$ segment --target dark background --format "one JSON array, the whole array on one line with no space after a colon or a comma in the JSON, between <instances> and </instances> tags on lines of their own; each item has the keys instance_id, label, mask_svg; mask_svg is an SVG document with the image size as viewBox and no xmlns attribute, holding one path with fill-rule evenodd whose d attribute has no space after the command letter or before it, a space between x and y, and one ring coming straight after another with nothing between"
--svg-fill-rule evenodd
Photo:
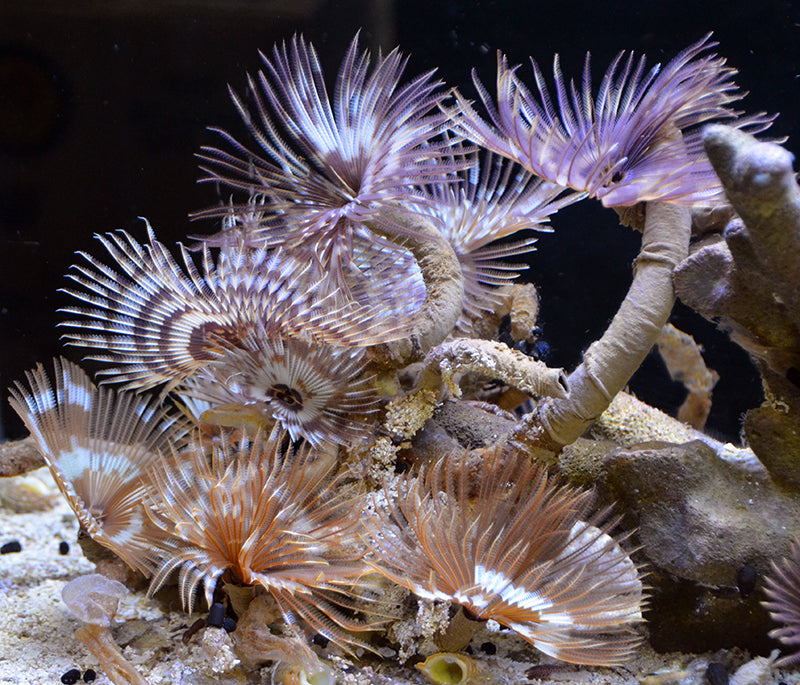
<instances>
[{"instance_id":1,"label":"dark background","mask_svg":"<svg viewBox=\"0 0 800 685\"><path fill-rule=\"evenodd\" d=\"M513 63L533 55L546 72L555 52L560 52L565 75L579 75L585 51L591 50L596 81L619 49L645 52L651 61L665 61L712 29L720 45L716 50L741 72L736 82L750 93L743 106L749 111L783 112L773 129L776 136L789 136L788 148L797 151L797 124L793 107L800 76L800 10L791 2L524 2L520 1L444 2L413 0L366 2L205 0L197 2L127 0L123 2L6 0L0 4L0 387L5 388L27 369L63 351L55 325L68 298L57 292L77 250L103 255L92 234L123 228L142 240L145 230L138 216L148 217L160 239L169 245L191 232L212 231L211 224L189 224L187 213L218 202L214 186L198 184L194 151L216 139L205 127L214 124L241 134L242 130L226 93L227 82L242 91L246 72L259 70L258 48L268 52L274 43L300 31L316 45L327 74L333 79L345 49L359 27L365 44L386 49L399 45L410 57L408 76L436 67L442 79L474 96L469 74L474 66L486 84L493 84L497 49L505 51ZM551 363L573 368L586 346L600 335L626 292L639 239L631 230L617 225L616 214L591 201L561 212L553 221L556 232L542 235L526 276L541 287L545 337L552 347ZM742 412L761 401L759 381L747 357L711 325L679 305L672 321L702 342L709 365L721 373L708 429L719 436L735 440ZM671 412L681 403L683 390L668 379L660 361L652 355L631 384L638 396ZM20 436L24 430L3 399L1 412L6 437ZM527 65L520 73L531 84Z\"/></svg>"}]
</instances>

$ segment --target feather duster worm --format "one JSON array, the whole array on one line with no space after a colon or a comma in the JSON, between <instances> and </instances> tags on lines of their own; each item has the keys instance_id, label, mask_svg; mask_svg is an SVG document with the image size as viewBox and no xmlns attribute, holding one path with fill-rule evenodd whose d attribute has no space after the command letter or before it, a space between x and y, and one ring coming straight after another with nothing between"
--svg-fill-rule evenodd
<instances>
[{"instance_id":1,"label":"feather duster worm","mask_svg":"<svg viewBox=\"0 0 800 685\"><path fill-rule=\"evenodd\" d=\"M244 339L258 326L276 337L297 337L333 344L363 346L403 338L413 323L403 291L388 295L388 305L376 300L363 305L341 295L321 274L312 277L311 266L283 252L228 247L214 263L208 248L202 251L202 274L198 270L184 246L180 247L185 273L162 243L158 242L148 226L149 244L140 244L125 232L97 236L121 271L106 266L89 255L83 255L90 266L76 266L70 276L83 289L66 291L91 307L68 307L61 311L84 318L61 323L72 330L64 336L74 345L103 350L90 358L118 365L100 372L111 380L125 383L127 388L149 388L166 382L171 387L218 357L225 350L242 347Z\"/></svg>"},{"instance_id":2,"label":"feather duster worm","mask_svg":"<svg viewBox=\"0 0 800 685\"><path fill-rule=\"evenodd\" d=\"M27 375L28 387L18 382L11 390L10 402L30 430L60 489L75 512L82 529L101 545L109 549L129 565L146 574L153 568L155 561L152 549L153 541L161 536L159 530L151 524L142 507L149 482L144 475L158 457L158 451L181 441L185 434L183 425L166 416L158 406L133 395L95 387L82 370L64 359L55 359L55 383L49 379L41 364Z\"/></svg>"},{"instance_id":3,"label":"feather duster worm","mask_svg":"<svg viewBox=\"0 0 800 685\"><path fill-rule=\"evenodd\" d=\"M791 545L789 558L784 558L780 563L772 562L772 575L766 576L764 589L768 599L763 604L775 622L783 624L783 626L770 631L770 637L777 639L788 647L797 647L800 643L800 541L794 540ZM796 666L800 661L800 651L781 657L775 664L779 666Z\"/></svg>"},{"instance_id":4,"label":"feather duster worm","mask_svg":"<svg viewBox=\"0 0 800 685\"><path fill-rule=\"evenodd\" d=\"M175 570L179 572L179 587L184 606L191 610L197 589L202 585L209 607L220 578L233 584L260 585L273 597L286 621L293 624L299 616L314 630L345 647L359 641L346 631L368 629L365 625L346 615L340 608L352 604L351 587L365 569L352 547L357 536L358 508L353 492L331 476L331 462L324 457L318 461L308 448L289 445L285 431L276 429L265 439L261 433L250 445L245 441L237 448L223 440L214 446L210 460L201 441L194 441L189 452L161 460L151 473L155 486L150 502L149 514L168 537L158 550L162 560L152 579L151 592L155 592Z\"/></svg>"},{"instance_id":5,"label":"feather duster worm","mask_svg":"<svg viewBox=\"0 0 800 685\"><path fill-rule=\"evenodd\" d=\"M443 173L460 167L454 162L444 169L443 156L452 142L448 139L435 139L448 118L436 108L447 94L429 72L400 85L406 61L396 49L372 63L368 52L359 52L358 36L352 41L339 71L332 97L328 93L315 48L297 35L287 44L275 45L271 58L262 55L265 69L248 82L255 109L252 115L241 98L231 91L232 99L260 152L255 152L224 131L216 130L233 149L233 153L207 146L200 156L209 181L219 181L248 195L264 197L274 216L266 216L256 231L266 241L298 247L311 245L324 263L348 260L359 229L366 222L381 222L379 208L386 203L401 203L408 198L411 186L436 180ZM229 210L211 209L197 216L217 216Z\"/></svg>"},{"instance_id":6,"label":"feather duster worm","mask_svg":"<svg viewBox=\"0 0 800 685\"><path fill-rule=\"evenodd\" d=\"M368 543L376 557L370 562L377 571L424 598L460 603L472 618L492 619L510 628L541 651L557 659L581 664L617 665L630 655L639 641L630 625L641 620L642 587L636 567L614 539L602 529L582 520L588 513L590 494L556 485L543 469L528 462L512 463L498 450L489 450L481 466L476 487L471 484L465 463L452 455L439 460L426 474L402 481L396 501L387 494L391 504L367 521Z\"/></svg>"},{"instance_id":7,"label":"feather duster worm","mask_svg":"<svg viewBox=\"0 0 800 685\"><path fill-rule=\"evenodd\" d=\"M604 206L621 206L656 200L692 205L724 201L723 191L703 151L698 125L711 121L721 121L757 134L768 127L773 119L763 114L740 118L730 105L743 97L732 80L737 71L725 65L725 60L707 52L715 46L708 35L676 56L662 71L659 64L646 72L644 57L635 60L633 54L619 53L606 72L596 97L593 97L588 53L580 86L565 83L556 55L554 66L556 98L554 103L538 65L532 61L538 97L526 88L504 56L498 55L497 107L473 72L473 79L493 125L484 122L462 95L458 95L459 115L454 117L454 129L478 144L517 161L544 179L584 191L602 200Z\"/></svg>"},{"instance_id":8,"label":"feather duster worm","mask_svg":"<svg viewBox=\"0 0 800 685\"><path fill-rule=\"evenodd\" d=\"M345 445L366 436L371 427L370 417L378 408L378 396L367 384L369 379L364 376L365 356L363 350L356 348L349 349L309 343L296 339L270 339L262 332L251 334L244 342L243 349L233 349L212 362L193 379L192 385L184 389L184 394L210 404L199 418L210 423L219 422L226 413L225 425L236 427L254 421L267 428L276 420L287 429L293 441L303 437L317 447L327 442ZM239 413L251 419L238 418Z\"/></svg>"},{"instance_id":9,"label":"feather duster worm","mask_svg":"<svg viewBox=\"0 0 800 685\"><path fill-rule=\"evenodd\" d=\"M452 178L422 189L423 202L417 206L420 212L430 215L457 255L464 277L464 313L458 325L463 328L467 318L479 317L485 312L494 311L499 303L493 287L506 285L515 279L526 265L506 263L506 259L533 251L536 238L531 235L509 242L495 242L526 230L547 231L546 219L562 208L584 198L586 194L564 193L565 188L542 180L515 164L489 153L480 156L476 153L464 156L470 161L468 168L457 173L455 184Z\"/></svg>"}]
</instances>

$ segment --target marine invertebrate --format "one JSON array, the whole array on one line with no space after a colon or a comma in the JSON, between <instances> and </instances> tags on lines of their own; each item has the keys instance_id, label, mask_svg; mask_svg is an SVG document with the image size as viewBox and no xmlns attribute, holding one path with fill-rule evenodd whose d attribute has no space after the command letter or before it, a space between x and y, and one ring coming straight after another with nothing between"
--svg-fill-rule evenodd
<instances>
[{"instance_id":1,"label":"marine invertebrate","mask_svg":"<svg viewBox=\"0 0 800 685\"><path fill-rule=\"evenodd\" d=\"M279 614L270 595L259 595L252 600L243 614L234 636L236 653L246 664L257 665L270 661L274 663L271 681L277 685L335 685L336 679L333 669L330 664L320 658L300 636L294 634L278 635L272 632L269 626L274 623Z\"/></svg>"},{"instance_id":2,"label":"marine invertebrate","mask_svg":"<svg viewBox=\"0 0 800 685\"><path fill-rule=\"evenodd\" d=\"M772 574L765 577L765 592L768 600L762 603L769 612L774 621L784 625L771 631L769 636L779 640L789 648L796 647L800 642L800 540L795 539L790 546L790 556L778 562L772 561ZM794 666L800 663L800 651L782 656L775 664L779 666Z\"/></svg>"},{"instance_id":3,"label":"marine invertebrate","mask_svg":"<svg viewBox=\"0 0 800 685\"><path fill-rule=\"evenodd\" d=\"M289 433L293 441L303 437L313 445L326 443L347 444L360 437L365 437L370 427L369 417L378 409L378 400L365 375L365 356L362 349L315 345L299 339L269 338L263 328L256 328L243 342L242 349L233 349L223 354L195 376L193 385L187 388L185 394L208 402L212 406L199 417L205 422L223 421L227 425L238 427L246 422L259 424L259 415L264 417L262 428L276 419Z\"/></svg>"},{"instance_id":4,"label":"marine invertebrate","mask_svg":"<svg viewBox=\"0 0 800 685\"><path fill-rule=\"evenodd\" d=\"M120 599L130 593L123 584L96 573L76 578L64 585L62 592L63 601L74 615L85 624L76 630L75 635L98 660L111 681L117 685L147 685L147 682L133 665L125 657L110 632L110 627L117 613Z\"/></svg>"},{"instance_id":5,"label":"marine invertebrate","mask_svg":"<svg viewBox=\"0 0 800 685\"><path fill-rule=\"evenodd\" d=\"M144 400L130 393L119 393L107 388L97 388L79 367L58 357L54 360L55 380L49 378L42 365L27 374L28 387L18 381L11 390L10 403L26 424L60 489L75 512L82 529L101 545L109 549L134 568L147 574L155 564L152 545L160 536L158 529L152 526L141 505L147 493L147 470L157 459L159 450L179 445L185 433L185 426L174 417L168 417L157 402Z\"/></svg>"},{"instance_id":6,"label":"marine invertebrate","mask_svg":"<svg viewBox=\"0 0 800 685\"><path fill-rule=\"evenodd\" d=\"M201 584L209 607L220 578L232 584L260 585L272 596L285 620L293 625L299 617L314 629L345 647L359 642L346 631L369 629L363 624L344 614L340 607L352 604L351 586L365 570L353 545L357 534L358 515L352 489L344 487L332 474L330 461L317 463L312 449L287 444L286 433L277 427L266 437L261 434L237 447L223 440L214 446L209 460L203 442L195 439L189 446L190 454L176 454L161 460L151 473L154 485L147 512L167 536L159 548L160 564L153 574L150 591L155 592L175 570L179 572L179 589L184 606L191 609L196 591Z\"/></svg>"},{"instance_id":7,"label":"marine invertebrate","mask_svg":"<svg viewBox=\"0 0 800 685\"><path fill-rule=\"evenodd\" d=\"M463 373L467 370L507 382L525 393L539 397L566 397L569 391L567 379L563 369L549 367L543 362L531 358L518 351L509 349L505 344L494 341L457 339L440 344L426 356L415 390L419 392L444 386L456 397L461 393L457 383Z\"/></svg>"},{"instance_id":8,"label":"marine invertebrate","mask_svg":"<svg viewBox=\"0 0 800 685\"><path fill-rule=\"evenodd\" d=\"M642 586L635 567L616 541L607 534L608 524L598 529L599 516L586 523L591 494L558 485L542 468L524 460L507 460L498 448L486 452L475 483L470 482L469 469L454 455L440 460L418 477L408 477L400 484L396 501L387 493L389 505L365 522L369 545L376 557L368 562L379 572L422 597L459 603L472 619L493 619L508 627L543 652L562 660L576 663L605 665L618 664L630 655L639 639L629 627L641 619Z\"/></svg>"},{"instance_id":9,"label":"marine invertebrate","mask_svg":"<svg viewBox=\"0 0 800 685\"><path fill-rule=\"evenodd\" d=\"M81 301L89 303L92 308L70 307L61 310L84 318L60 324L72 330L64 336L73 344L103 351L90 358L119 365L102 371L111 380L126 383L125 387L145 389L165 382L171 387L216 358L225 349L241 347L245 338L258 326L264 326L271 335L300 337L317 342L362 346L405 337L411 324L400 315L409 303L398 304L405 293L388 296L389 306L381 302L363 305L344 298L321 277L309 277L309 264L281 251L254 250L243 247L228 247L214 263L209 249L202 250L202 274L198 270L185 247L179 246L186 274L158 240L148 225L149 244L140 244L124 231L98 238L122 271L118 271L83 253L90 266L76 266L69 276L84 289L66 291Z\"/></svg>"},{"instance_id":10,"label":"marine invertebrate","mask_svg":"<svg viewBox=\"0 0 800 685\"><path fill-rule=\"evenodd\" d=\"M408 248L379 235L373 234L369 238L353 244L353 251L347 264L340 264L333 268L320 269L321 275L330 282L330 287L338 289L337 296L343 300L342 306L349 301L372 307L381 312L387 321L399 319L413 319L423 306L427 295L427 290L420 267L415 257Z\"/></svg>"},{"instance_id":11,"label":"marine invertebrate","mask_svg":"<svg viewBox=\"0 0 800 685\"><path fill-rule=\"evenodd\" d=\"M448 117L436 108L446 95L430 71L400 85L406 62L398 50L379 56L372 67L369 52L359 52L358 35L352 41L340 68L332 98L328 93L314 47L300 36L294 36L289 42L274 46L271 58L262 55L265 70L258 73L258 83L249 78L249 90L255 104L255 117L249 112L242 99L231 90L231 96L250 133L263 154L258 154L224 131L215 129L234 150L233 154L215 147L205 147L200 157L209 176L203 180L220 181L249 195L265 198L272 217L265 217L253 231L269 243L312 249L324 263L349 261L353 242L359 240L359 229L367 222L392 225L391 231L406 231L379 211L383 205L402 203L409 195L409 187L433 181L462 165L444 155L454 139L435 139ZM198 216L217 216L228 210L211 209Z\"/></svg>"},{"instance_id":12,"label":"marine invertebrate","mask_svg":"<svg viewBox=\"0 0 800 685\"><path fill-rule=\"evenodd\" d=\"M452 331L463 311L464 293L464 275L456 253L432 221L417 212L387 207L381 212L389 222L405 226L409 232L402 240L402 244L413 254L419 268L426 291L426 296L422 306L416 313L411 331L405 339L388 343L380 348L377 355L384 363L391 362L396 369L418 360L429 350L443 341Z\"/></svg>"},{"instance_id":13,"label":"marine invertebrate","mask_svg":"<svg viewBox=\"0 0 800 685\"><path fill-rule=\"evenodd\" d=\"M689 211L676 204L709 203L720 196L720 187L702 150L697 125L714 118L730 118L734 126L762 130L772 121L764 115L741 117L727 106L737 99L731 71L721 59L703 54L710 46L706 37L680 54L660 73L656 68L643 78L644 63L641 59L634 69L631 55L617 77L621 55L607 73L596 100L592 97L587 66L581 91L566 87L556 65L559 115L555 110L536 68L541 103L536 102L500 58L498 108L494 110L484 89L481 95L499 132L481 120L462 98L460 115L454 114L454 127L481 144L521 162L551 181L565 183L599 197L607 205L625 205L646 200L642 245L630 290L603 337L589 347L582 362L568 378L569 396L544 401L518 427L510 443L511 449L556 451L575 440L607 407L641 363L666 322L674 301L673 270L687 256L690 231Z\"/></svg>"},{"instance_id":14,"label":"marine invertebrate","mask_svg":"<svg viewBox=\"0 0 800 685\"><path fill-rule=\"evenodd\" d=\"M564 187L546 181L495 155L473 153L464 157L471 162L467 168L422 189L422 196L418 201L418 210L433 217L439 229L456 253L464 275L464 313L457 325L463 328L466 324L465 319L479 317L483 312L494 311L499 303L494 287L505 285L517 278L520 270L527 268L524 264L510 264L505 260L525 254L533 249L536 238L529 234L512 242L495 242L526 230L547 231L546 219L562 208L583 198L579 193L565 193Z\"/></svg>"},{"instance_id":15,"label":"marine invertebrate","mask_svg":"<svg viewBox=\"0 0 800 685\"><path fill-rule=\"evenodd\" d=\"M564 398L548 398L520 422L510 442L512 449L530 450L540 448L557 451L563 446L572 443L602 414L638 368L657 339L671 312L675 299L672 277L673 270L687 254L691 228L688 208L664 203L647 203L641 250L637 257L633 280L626 296L601 339L591 344L579 365L567 378L568 395Z\"/></svg>"},{"instance_id":16,"label":"marine invertebrate","mask_svg":"<svg viewBox=\"0 0 800 685\"><path fill-rule=\"evenodd\" d=\"M369 53L359 53L357 37L353 40L342 64L332 99L328 94L314 47L297 35L287 44L275 47L257 81L251 78L248 85L255 103L255 117L232 91L233 100L259 150L255 151L226 132L217 130L235 152L207 146L200 156L211 181L218 181L247 193L247 202L198 212L195 217L234 217L241 211L250 219L239 223L234 239L242 239L249 245L279 245L326 270L334 286L344 295L381 292L380 304L388 322L407 324L402 332L383 341L371 340L363 344L388 343L380 355L398 367L415 359L445 338L461 311L463 296L462 274L451 248L436 229L427 225L416 212L401 211L417 186L457 180L451 174L471 163L465 156L446 154L458 140L453 136L439 136L448 117L436 108L446 96L429 72L400 85L405 60L397 50L378 57L371 71ZM225 231L205 242L222 245L231 240L231 231ZM417 204L427 200L417 192Z\"/></svg>"},{"instance_id":17,"label":"marine invertebrate","mask_svg":"<svg viewBox=\"0 0 800 685\"><path fill-rule=\"evenodd\" d=\"M769 126L773 118L760 114L743 117L729 106L742 97L732 79L737 71L727 66L724 59L708 52L714 45L709 34L677 55L662 70L658 64L645 74L645 59L619 53L607 70L596 97L592 96L588 52L580 86L565 83L557 55L554 64L556 107L535 60L532 64L539 97L534 96L517 77L517 67L509 67L505 57L498 54L497 105L473 73L473 79L493 125L483 121L463 96L458 95L459 111L453 122L455 130L483 146L517 161L544 179L590 193L606 206L623 206L651 200L712 205L724 199L719 182L705 155L698 125L711 121L724 121L757 134Z\"/></svg>"}]
</instances>

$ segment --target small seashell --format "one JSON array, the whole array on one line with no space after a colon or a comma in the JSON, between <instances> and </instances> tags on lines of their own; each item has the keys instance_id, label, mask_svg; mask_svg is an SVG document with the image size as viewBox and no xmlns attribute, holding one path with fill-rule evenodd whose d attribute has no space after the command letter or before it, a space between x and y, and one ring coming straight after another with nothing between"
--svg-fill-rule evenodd
<instances>
[{"instance_id":1,"label":"small seashell","mask_svg":"<svg viewBox=\"0 0 800 685\"><path fill-rule=\"evenodd\" d=\"M213 627L222 627L225 618L226 608L224 604L217 602L215 602L211 605L206 623L207 625Z\"/></svg>"},{"instance_id":2,"label":"small seashell","mask_svg":"<svg viewBox=\"0 0 800 685\"><path fill-rule=\"evenodd\" d=\"M64 673L59 680L65 685L73 685L78 682L81 676L81 673L79 669L73 668Z\"/></svg>"},{"instance_id":3,"label":"small seashell","mask_svg":"<svg viewBox=\"0 0 800 685\"><path fill-rule=\"evenodd\" d=\"M640 685L693 685L697 682L695 678L696 674L689 670L678 670L664 669L641 677L639 681Z\"/></svg>"},{"instance_id":4,"label":"small seashell","mask_svg":"<svg viewBox=\"0 0 800 685\"><path fill-rule=\"evenodd\" d=\"M272 681L274 685L335 685L336 682L335 675L331 667L327 665L321 670L309 673L304 670L294 670L281 665L274 672Z\"/></svg>"},{"instance_id":5,"label":"small seashell","mask_svg":"<svg viewBox=\"0 0 800 685\"><path fill-rule=\"evenodd\" d=\"M456 685L483 682L483 669L478 661L465 654L446 652L440 652L428 657L422 664L417 664L417 668L423 672L433 683L448 685Z\"/></svg>"},{"instance_id":6,"label":"small seashell","mask_svg":"<svg viewBox=\"0 0 800 685\"><path fill-rule=\"evenodd\" d=\"M336 685L337 680L335 672L331 664L319 658L308 646L304 641L297 639L272 638L272 652L265 652L264 656L277 661L272 674L272 685Z\"/></svg>"},{"instance_id":7,"label":"small seashell","mask_svg":"<svg viewBox=\"0 0 800 685\"><path fill-rule=\"evenodd\" d=\"M22 551L21 543L17 540L12 540L6 543L5 543L0 546L0 554L18 553Z\"/></svg>"}]
</instances>

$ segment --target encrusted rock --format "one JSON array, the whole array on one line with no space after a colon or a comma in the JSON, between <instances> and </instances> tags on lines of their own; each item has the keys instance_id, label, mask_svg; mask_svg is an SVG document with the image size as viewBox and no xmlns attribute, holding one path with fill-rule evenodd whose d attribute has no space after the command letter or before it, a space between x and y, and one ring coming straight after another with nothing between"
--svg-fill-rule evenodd
<instances>
[{"instance_id":1,"label":"encrusted rock","mask_svg":"<svg viewBox=\"0 0 800 685\"><path fill-rule=\"evenodd\" d=\"M448 400L436 409L433 416L415 436L409 449L402 451L401 456L404 461L415 464L432 463L441 457L460 448L474 449L500 443L516 423L510 415L495 409L493 412L487 410L488 405L470 401Z\"/></svg>"},{"instance_id":2,"label":"encrusted rock","mask_svg":"<svg viewBox=\"0 0 800 685\"><path fill-rule=\"evenodd\" d=\"M43 467L45 464L32 436L21 440L4 442L0 443L0 477L13 476L25 473Z\"/></svg>"},{"instance_id":3,"label":"encrusted rock","mask_svg":"<svg viewBox=\"0 0 800 685\"><path fill-rule=\"evenodd\" d=\"M612 450L617 449L618 445L610 441L580 438L573 443L564 447L559 456L558 469L563 474L575 485L590 486L603 474L605 456Z\"/></svg>"},{"instance_id":4,"label":"encrusted rock","mask_svg":"<svg viewBox=\"0 0 800 685\"><path fill-rule=\"evenodd\" d=\"M653 443L609 452L604 461L606 472L601 491L615 502L630 524L638 527L637 542L651 572L650 583L654 588L649 615L652 642L657 649L704 650L733 645L764 649L771 644L764 636L770 624L757 592L744 599L736 588L737 572L748 563L761 575L769 570L770 560L787 555L792 536L800 533L800 504L775 486L767 473L720 457L712 448L699 440L680 445Z\"/></svg>"}]
</instances>

